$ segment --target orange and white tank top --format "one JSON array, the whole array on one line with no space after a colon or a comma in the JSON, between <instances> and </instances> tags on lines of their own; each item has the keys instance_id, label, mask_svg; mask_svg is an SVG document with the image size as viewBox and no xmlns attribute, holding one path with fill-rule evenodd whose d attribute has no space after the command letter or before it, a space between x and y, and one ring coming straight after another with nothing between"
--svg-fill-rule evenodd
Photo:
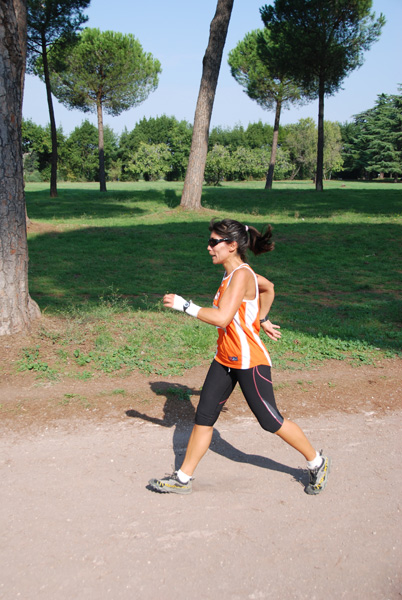
<instances>
[{"instance_id":1,"label":"orange and white tank top","mask_svg":"<svg viewBox=\"0 0 402 600\"><path fill-rule=\"evenodd\" d=\"M260 307L259 302L259 295L257 278L253 270L246 264L242 264L229 275L225 274L213 302L214 306L219 308L219 303L228 286L235 271L242 268L248 268L254 276L256 292L254 300L243 300L233 319L225 329L218 327L219 332L215 360L224 365L236 369L247 369L262 365L272 366L269 354L259 336L260 325L259 318Z\"/></svg>"}]
</instances>

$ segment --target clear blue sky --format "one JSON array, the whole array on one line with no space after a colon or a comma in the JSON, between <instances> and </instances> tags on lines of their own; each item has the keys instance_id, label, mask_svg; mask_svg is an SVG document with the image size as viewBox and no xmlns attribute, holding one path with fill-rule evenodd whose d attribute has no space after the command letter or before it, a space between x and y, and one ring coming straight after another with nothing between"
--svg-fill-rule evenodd
<instances>
[{"instance_id":1,"label":"clear blue sky","mask_svg":"<svg viewBox=\"0 0 402 600\"><path fill-rule=\"evenodd\" d=\"M170 2L163 0L146 1L142 0L92 0L87 12L89 19L86 26L132 34L141 42L144 50L160 60L163 70L158 88L143 104L116 117L105 116L105 122L119 134L125 127L130 131L140 119L159 116L164 114L192 122L201 78L202 60L208 41L210 23L215 12L217 0L177 0ZM378 16L382 11L387 21L380 38L365 55L364 65L346 78L342 89L336 95L326 98L324 119L343 122L351 120L352 116L373 106L379 93L393 94L397 92L397 85L402 82L402 0L373 0L373 9ZM263 0L235 0L224 53L212 117L212 126L232 127L238 123L246 127L251 122L263 121L273 123L274 114L263 110L253 101L249 99L231 75L227 62L227 54L249 31L263 27L259 11L260 7L268 3ZM44 84L37 77L27 76L23 112L24 118L30 118L37 124L46 125L49 120ZM96 125L96 115L75 110L67 110L55 100L55 113L57 125L62 126L65 133L69 133L86 118ZM316 121L318 110L317 100L308 105L284 111L281 120L282 124L297 122L300 118L311 117Z\"/></svg>"}]
</instances>

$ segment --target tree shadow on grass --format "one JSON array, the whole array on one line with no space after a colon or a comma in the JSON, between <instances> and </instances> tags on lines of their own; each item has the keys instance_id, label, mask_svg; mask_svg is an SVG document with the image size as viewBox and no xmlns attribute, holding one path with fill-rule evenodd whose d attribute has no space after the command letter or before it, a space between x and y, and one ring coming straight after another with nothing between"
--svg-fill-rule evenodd
<instances>
[{"instance_id":1,"label":"tree shadow on grass","mask_svg":"<svg viewBox=\"0 0 402 600\"><path fill-rule=\"evenodd\" d=\"M268 192L264 188L247 187L247 182L241 185L227 185L220 187L204 187L202 193L202 206L212 210L246 214L263 217L275 214L293 217L296 213L301 218L330 218L343 212L354 213L368 216L401 214L401 188L385 186L370 188L369 184L363 189L349 188L348 183L339 182L339 186L318 193L313 189L300 189L296 181L294 188L289 183L285 189L275 188ZM44 190L26 190L28 216L33 220L78 218L84 214L94 219L107 218L115 218L146 213L144 206L148 203L153 212L159 204L163 211L166 206L172 210L180 205L181 185L176 182L159 182L153 189L137 184L131 189L110 189L107 194L101 194L99 190L75 187L59 188L59 195L57 199L51 199ZM140 202L143 207L134 206Z\"/></svg>"},{"instance_id":2,"label":"tree shadow on grass","mask_svg":"<svg viewBox=\"0 0 402 600\"><path fill-rule=\"evenodd\" d=\"M165 205L172 209L177 208L180 204L181 200L181 196L177 190L169 189L168 189L164 191L163 201L164 200Z\"/></svg>"},{"instance_id":3,"label":"tree shadow on grass","mask_svg":"<svg viewBox=\"0 0 402 600\"><path fill-rule=\"evenodd\" d=\"M263 189L249 189L247 185L235 187L203 188L202 200L203 206L216 210L230 210L234 213L243 213L258 216L281 214L292 217L298 214L300 218L328 218L346 212L361 215L391 215L400 214L401 208L401 196L402 186L398 189L384 186L380 189L372 189L368 186L363 189L348 188L346 183L339 182L339 189L328 189L323 192L287 187L283 189L273 189L268 192Z\"/></svg>"},{"instance_id":4,"label":"tree shadow on grass","mask_svg":"<svg viewBox=\"0 0 402 600\"><path fill-rule=\"evenodd\" d=\"M182 399L186 396L200 396L200 390L191 389L181 384L166 382L151 382L150 386L152 391L159 396L164 394L166 398L163 408L163 418L152 417L146 414L133 409L126 410L126 415L131 418L135 418L150 422L163 427L173 428L173 436L174 470L179 469L183 461L188 441L194 422L195 410L190 400ZM249 464L261 468L279 472L290 475L298 482L307 483L307 472L302 469L293 468L273 460L267 457L255 454L249 454L237 448L223 438L218 429L214 427L213 435L210 450L223 457L235 462Z\"/></svg>"},{"instance_id":5,"label":"tree shadow on grass","mask_svg":"<svg viewBox=\"0 0 402 600\"><path fill-rule=\"evenodd\" d=\"M49 220L54 219L61 220L76 219L80 217L94 219L120 218L140 216L147 212L144 207L135 206L136 203L155 205L169 202L165 194L176 207L173 191L163 190L151 190L147 189L141 190L134 189L130 191L122 190L113 190L105 194L96 190L76 188L78 189L59 189L57 200L49 197L42 191L30 190L26 192L27 209L30 220Z\"/></svg>"}]
</instances>

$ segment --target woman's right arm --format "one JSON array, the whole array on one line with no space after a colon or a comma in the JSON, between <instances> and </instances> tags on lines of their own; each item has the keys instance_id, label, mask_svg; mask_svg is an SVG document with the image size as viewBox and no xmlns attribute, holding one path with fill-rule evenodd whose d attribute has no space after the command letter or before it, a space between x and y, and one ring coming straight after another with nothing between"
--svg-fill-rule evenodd
<instances>
[{"instance_id":1,"label":"woman's right arm","mask_svg":"<svg viewBox=\"0 0 402 600\"><path fill-rule=\"evenodd\" d=\"M260 319L265 319L270 311L275 296L274 289L274 284L262 276L257 274L257 279L260 297ZM276 341L280 339L281 335L279 330L280 326L272 324L268 319L261 324L261 327L266 334L271 340Z\"/></svg>"},{"instance_id":2,"label":"woman's right arm","mask_svg":"<svg viewBox=\"0 0 402 600\"><path fill-rule=\"evenodd\" d=\"M264 319L270 311L275 296L274 289L274 284L262 276L257 274L257 282L259 290L260 300L260 319Z\"/></svg>"}]
</instances>

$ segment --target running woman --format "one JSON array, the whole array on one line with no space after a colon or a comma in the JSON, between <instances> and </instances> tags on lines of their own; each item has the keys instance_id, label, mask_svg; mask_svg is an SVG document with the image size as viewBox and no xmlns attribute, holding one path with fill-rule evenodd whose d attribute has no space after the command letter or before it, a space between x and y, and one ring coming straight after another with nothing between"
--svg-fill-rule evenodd
<instances>
[{"instance_id":1,"label":"running woman","mask_svg":"<svg viewBox=\"0 0 402 600\"><path fill-rule=\"evenodd\" d=\"M231 219L211 221L209 229L211 233L207 248L214 265L222 265L225 271L222 281L213 302L213 308L201 307L175 294L166 294L163 301L166 307L185 312L189 315L218 328L217 352L205 380L196 413L194 426L188 444L184 460L179 470L164 478L149 480L150 488L157 492L186 494L191 493L193 474L198 464L209 448L212 439L213 427L225 403L238 382L251 410L264 430L276 434L305 457L309 471L309 482L305 488L306 494L318 495L326 486L331 460L315 449L297 424L283 417L276 406L271 377L271 358L259 336L260 326L272 340L280 338L279 328L268 320L267 315L274 299L273 284L255 273L246 262L246 250L250 250L256 255L273 250L272 235L270 226L262 233L253 227L249 227Z\"/></svg>"}]
</instances>

